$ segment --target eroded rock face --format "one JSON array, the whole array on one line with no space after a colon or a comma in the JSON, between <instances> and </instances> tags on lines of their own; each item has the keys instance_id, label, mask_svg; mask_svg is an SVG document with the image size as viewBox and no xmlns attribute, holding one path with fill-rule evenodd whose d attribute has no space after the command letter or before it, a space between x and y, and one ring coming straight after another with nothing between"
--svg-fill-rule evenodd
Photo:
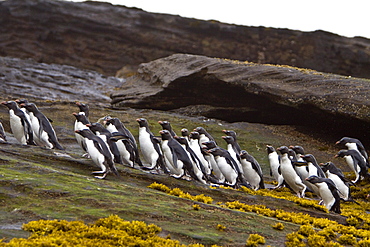
<instances>
[{"instance_id":1,"label":"eroded rock face","mask_svg":"<svg viewBox=\"0 0 370 247\"><path fill-rule=\"evenodd\" d=\"M110 100L108 95L117 87L121 85L124 80L119 79L115 77L108 77L93 71L79 69L71 66L52 64L38 63L30 59L24 59L0 57L0 92L2 100L7 100L19 98L25 98L37 100L70 101L86 101L99 104L108 104Z\"/></svg>"},{"instance_id":2,"label":"eroded rock face","mask_svg":"<svg viewBox=\"0 0 370 247\"><path fill-rule=\"evenodd\" d=\"M177 16L150 13L137 9L90 1L82 2L74 2L50 0L9 0L0 2L0 56L6 56L24 58L32 58L38 62L65 64L87 69L91 69L107 75L113 75L124 66L123 75L127 75L132 71L136 71L137 65L177 53L187 53L261 63L284 64L338 74L370 78L370 40L362 38L347 38L321 31L311 32L303 32L291 30L260 27L249 27L225 24L215 21L205 21Z\"/></svg>"},{"instance_id":3,"label":"eroded rock face","mask_svg":"<svg viewBox=\"0 0 370 247\"><path fill-rule=\"evenodd\" d=\"M112 106L117 107L124 107L145 108L165 110L174 110L178 112L190 114L197 114L232 122L237 121L254 122L274 124L312 125L321 128L327 128L337 131L352 132L351 126L356 126L356 131L363 131L369 122L370 103L368 99L370 88L369 80L341 76L285 66L275 66L241 62L195 55L177 54L141 65L136 76L130 77L119 91L112 93Z\"/></svg>"}]
</instances>

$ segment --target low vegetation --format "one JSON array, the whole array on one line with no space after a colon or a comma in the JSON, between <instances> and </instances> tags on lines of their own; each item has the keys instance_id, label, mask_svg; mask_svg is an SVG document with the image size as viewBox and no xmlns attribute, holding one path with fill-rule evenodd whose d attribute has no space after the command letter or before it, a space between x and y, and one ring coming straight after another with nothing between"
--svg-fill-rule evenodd
<instances>
[{"instance_id":1,"label":"low vegetation","mask_svg":"<svg viewBox=\"0 0 370 247\"><path fill-rule=\"evenodd\" d=\"M82 152L75 141L72 129L74 120L72 114L75 110L72 104L43 102L40 108L52 119L58 135L66 150L61 152L11 143L0 145L0 218L1 226L0 230L1 246L26 246L33 241L54 241L55 244L77 245L84 243L98 244L104 241L105 245L125 245L125 240L145 246L147 241L152 241L153 246L202 246L257 246L263 244L273 246L367 246L370 236L370 219L367 213L370 206L366 199L370 191L370 186L364 182L353 188L353 196L359 205L352 203L342 203L342 215L328 213L312 195L305 199L299 199L286 189L253 191L243 187L237 190L223 187L206 186L196 182L171 178L166 175L148 172L123 166L118 167L120 177L110 175L104 180L96 179L90 174L95 168L91 161L81 157ZM336 152L335 146L293 129L288 134L283 131L287 126L263 126L256 124L228 124L217 121L179 116L175 114L151 111L96 109L92 106L91 121L97 120L104 115L118 116L136 137L138 128L135 119L139 117L147 118L154 133L158 133L160 127L157 120L169 120L176 131L185 127L189 129L199 126L205 127L216 137L219 144L223 147L222 128L234 129L238 133L240 145L254 156L261 164L267 183L273 183L269 174L265 148L266 144L276 145L306 144L307 150L315 155L320 162L328 161ZM6 111L0 111L0 116L7 131L9 131L7 123L8 116Z\"/></svg>"}]
</instances>

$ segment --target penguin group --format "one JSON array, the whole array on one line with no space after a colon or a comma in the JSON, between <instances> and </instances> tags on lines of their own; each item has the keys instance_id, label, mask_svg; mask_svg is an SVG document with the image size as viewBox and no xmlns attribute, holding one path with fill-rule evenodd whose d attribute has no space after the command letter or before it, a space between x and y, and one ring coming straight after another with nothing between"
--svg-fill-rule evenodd
<instances>
[{"instance_id":1,"label":"penguin group","mask_svg":"<svg viewBox=\"0 0 370 247\"><path fill-rule=\"evenodd\" d=\"M55 149L64 150L64 149L59 142L53 127L52 126L52 121L45 116L38 108L36 104L28 102L28 100L24 99L13 101L5 101L0 103L8 108L10 120L9 118L10 127L14 136L19 143L26 145L37 145L49 149ZM6 138L4 130L1 124L0 133L0 142L6 142Z\"/></svg>"},{"instance_id":2,"label":"penguin group","mask_svg":"<svg viewBox=\"0 0 370 247\"><path fill-rule=\"evenodd\" d=\"M156 134L152 133L148 121L144 118L136 119L139 129L137 142L132 134L119 119L108 116L101 118L102 122L90 123L89 118L89 109L87 105L82 103L75 103L79 108L79 112L73 114L75 118L74 129L77 141L81 147L86 153L83 157L90 157L101 170L94 172L97 178L104 178L110 172L117 173L116 164L124 165L153 173L165 174L178 179L194 180L202 184L219 186L223 185L235 188L246 186L255 190L265 188L262 170L256 159L245 150L241 150L236 139L236 132L225 130L222 138L226 141L227 149L221 148L204 127L197 127L190 131L186 129L181 129L181 134L177 136L169 121L157 121L162 129Z\"/></svg>"},{"instance_id":3,"label":"penguin group","mask_svg":"<svg viewBox=\"0 0 370 247\"><path fill-rule=\"evenodd\" d=\"M341 157L355 174L356 178L352 181L346 177L341 170L334 163L330 161L323 163L318 163L313 154L305 154L303 146L281 146L276 149L272 145L267 145L266 149L270 166L270 174L278 184L271 189L275 189L286 186L294 192L297 196L301 198L305 197L305 192L311 192L321 199L320 204L324 205L328 210L337 213L341 214L340 203L342 201L356 203L351 196L350 186L355 186L355 184L362 180L366 180L370 178L368 171L370 167L366 150L363 145L358 139L348 137L344 137L335 143L343 148L333 158Z\"/></svg>"},{"instance_id":4,"label":"penguin group","mask_svg":"<svg viewBox=\"0 0 370 247\"><path fill-rule=\"evenodd\" d=\"M238 144L236 131L223 129L221 138L225 142L226 148L222 148L204 127L196 127L192 131L184 128L176 134L169 121L157 121L162 129L156 134L152 133L148 121L144 118L137 118L138 130L138 141L118 118L107 116L101 118L96 122L90 122L89 108L87 104L76 102L79 111L71 114L75 117L74 130L76 140L84 153L82 157L90 159L100 169L91 173L97 178L104 179L110 173L120 176L115 165L123 165L152 173L163 174L179 179L193 180L206 185L218 186L222 185L237 188L245 186L254 190L265 189L265 184L261 167L256 159ZM370 179L368 171L370 167L367 151L358 139L348 137L344 137L335 143L342 148L334 157L343 158L356 177L351 182L333 162L318 163L313 154L305 154L303 146L281 146L276 149L270 145L266 146L267 156L270 167L270 175L276 182L276 186L269 189L275 189L286 186L301 198L305 197L305 193L309 191L317 195L323 205L330 211L340 213L340 201L356 202L352 199L350 188L360 181ZM24 99L1 102L9 111L9 123L11 131L18 142L24 145L35 145L50 149L64 149L59 142L52 125L52 121L39 110L35 103L31 103ZM0 144L8 142L2 123L0 121Z\"/></svg>"}]
</instances>

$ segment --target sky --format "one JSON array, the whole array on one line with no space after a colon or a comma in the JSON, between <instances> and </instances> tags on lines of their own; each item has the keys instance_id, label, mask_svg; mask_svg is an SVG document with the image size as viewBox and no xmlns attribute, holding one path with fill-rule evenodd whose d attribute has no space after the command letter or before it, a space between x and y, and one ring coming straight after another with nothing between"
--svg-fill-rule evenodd
<instances>
[{"instance_id":1,"label":"sky","mask_svg":"<svg viewBox=\"0 0 370 247\"><path fill-rule=\"evenodd\" d=\"M181 0L183 1L169 0L99 0L117 5L123 5L129 7L137 7L149 12L171 14L180 16L205 20L215 20L226 23L248 26L259 26L279 28L286 28L294 30L307 31L323 30L338 34L342 36L350 37L359 36L370 38L370 30L369 26L370 20L370 0L353 0L349 1L337 0L308 0L304 1L294 0L232 0L225 1L209 0ZM80 2L83 0L73 0Z\"/></svg>"}]
</instances>

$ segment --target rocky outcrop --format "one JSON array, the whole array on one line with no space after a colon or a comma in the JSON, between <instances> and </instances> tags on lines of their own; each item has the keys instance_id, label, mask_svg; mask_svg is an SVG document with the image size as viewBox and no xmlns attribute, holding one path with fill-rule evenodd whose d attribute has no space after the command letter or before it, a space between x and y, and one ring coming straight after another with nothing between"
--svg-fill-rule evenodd
<instances>
[{"instance_id":1,"label":"rocky outcrop","mask_svg":"<svg viewBox=\"0 0 370 247\"><path fill-rule=\"evenodd\" d=\"M43 0L8 0L0 2L0 56L6 56L24 58L32 58L38 62L65 64L87 69L91 69L107 75L115 75L117 71L124 67L120 73L126 76L137 69L138 64L178 53L194 54L260 63L285 64L298 67L314 69L320 71L352 76L370 78L370 40L362 38L347 38L323 31L307 32L260 27L251 27L225 24L215 21L205 21L170 15L149 13L138 9L90 1L76 3L65 1Z\"/></svg>"},{"instance_id":2,"label":"rocky outcrop","mask_svg":"<svg viewBox=\"0 0 370 247\"><path fill-rule=\"evenodd\" d=\"M19 98L26 98L38 101L44 100L61 101L85 101L97 104L106 105L109 103L110 99L108 95L117 87L121 85L124 80L114 77L108 77L93 71L79 69L71 66L52 64L38 63L30 59L23 60L23 59L0 57L0 92L2 100L7 100Z\"/></svg>"},{"instance_id":3,"label":"rocky outcrop","mask_svg":"<svg viewBox=\"0 0 370 247\"><path fill-rule=\"evenodd\" d=\"M137 75L129 78L119 91L114 92L111 96L113 107L128 107L167 110L190 114L197 114L232 122L236 121L313 126L349 134L360 130L362 137L368 133L362 133L367 127L370 121L370 103L368 99L370 92L370 81L368 80L322 73L315 71L286 66L265 65L213 58L198 55L176 54L171 56L140 65ZM350 126L357 126L352 130Z\"/></svg>"}]
</instances>

